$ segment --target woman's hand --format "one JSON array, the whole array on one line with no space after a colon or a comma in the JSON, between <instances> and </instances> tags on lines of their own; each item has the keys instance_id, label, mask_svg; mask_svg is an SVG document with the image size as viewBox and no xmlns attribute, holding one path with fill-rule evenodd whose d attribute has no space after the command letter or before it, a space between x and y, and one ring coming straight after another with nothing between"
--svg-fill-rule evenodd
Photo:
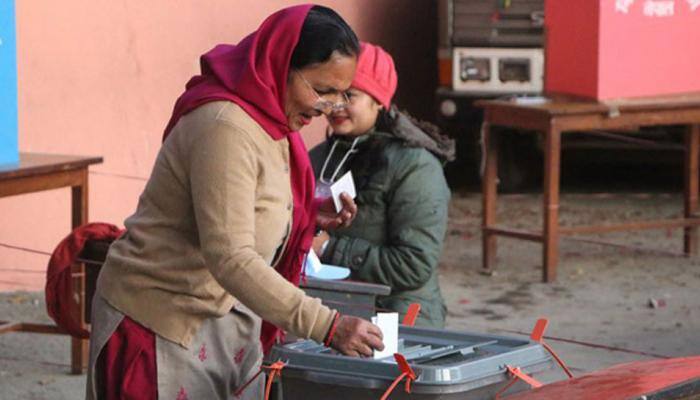
<instances>
[{"instance_id":1,"label":"woman's hand","mask_svg":"<svg viewBox=\"0 0 700 400\"><path fill-rule=\"evenodd\" d=\"M332 196L325 200L324 200L319 209L316 220L316 226L323 230L330 230L349 226L357 213L357 206L351 196L344 192L339 196L343 207L340 212L336 212Z\"/></svg>"},{"instance_id":2,"label":"woman's hand","mask_svg":"<svg viewBox=\"0 0 700 400\"><path fill-rule=\"evenodd\" d=\"M345 355L359 357L363 356L367 357L371 357L375 348L380 351L384 349L382 332L377 326L363 319L356 317L342 315L338 321L330 346Z\"/></svg>"}]
</instances>

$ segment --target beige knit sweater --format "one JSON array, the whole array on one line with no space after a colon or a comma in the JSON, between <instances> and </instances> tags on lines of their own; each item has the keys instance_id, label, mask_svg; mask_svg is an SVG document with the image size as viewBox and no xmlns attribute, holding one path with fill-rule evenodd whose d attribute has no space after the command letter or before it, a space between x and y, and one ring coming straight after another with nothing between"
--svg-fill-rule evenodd
<instances>
[{"instance_id":1,"label":"beige knit sweater","mask_svg":"<svg viewBox=\"0 0 700 400\"><path fill-rule=\"evenodd\" d=\"M240 107L231 102L221 101L206 104L183 116L168 137L158 155L150 178L140 198L136 212L125 221L127 233L112 244L98 280L98 293L112 306L167 339L187 347L204 319L220 317L226 313L239 300L260 316L297 336L322 341L332 322L334 312L287 281L273 269L275 255L287 236L292 216L292 196L290 184L288 143L286 139L275 141Z\"/></svg>"}]
</instances>

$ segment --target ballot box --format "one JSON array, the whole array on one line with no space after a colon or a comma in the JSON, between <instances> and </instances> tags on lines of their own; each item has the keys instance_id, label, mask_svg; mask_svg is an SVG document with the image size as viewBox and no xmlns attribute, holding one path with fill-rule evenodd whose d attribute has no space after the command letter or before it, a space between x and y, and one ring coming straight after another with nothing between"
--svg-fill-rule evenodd
<instances>
[{"instance_id":1,"label":"ballot box","mask_svg":"<svg viewBox=\"0 0 700 400\"><path fill-rule=\"evenodd\" d=\"M400 326L398 352L402 355L415 374L415 379L411 384L410 394L405 391L405 383L401 382L392 392L390 399L453 399L468 400L491 399L513 379L507 368L518 368L527 375L535 375L548 369L553 365L551 356L542 345L529 339L435 329ZM393 356L377 359L345 356L311 340L303 340L274 347L266 359L268 363L280 362L284 364L281 374L281 397L285 400L315 400L325 399L342 400L379 399L402 372ZM519 380L506 392L511 393L529 389L528 385Z\"/></svg>"}]
</instances>

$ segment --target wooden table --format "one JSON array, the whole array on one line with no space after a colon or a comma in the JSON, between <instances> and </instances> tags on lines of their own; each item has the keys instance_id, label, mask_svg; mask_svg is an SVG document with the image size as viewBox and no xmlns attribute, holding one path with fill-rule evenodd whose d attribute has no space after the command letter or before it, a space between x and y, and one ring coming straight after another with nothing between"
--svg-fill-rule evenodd
<instances>
[{"instance_id":1,"label":"wooden table","mask_svg":"<svg viewBox=\"0 0 700 400\"><path fill-rule=\"evenodd\" d=\"M25 153L21 153L19 163L12 165L0 165L0 197L4 197L67 187L71 187L71 227L75 228L88 222L88 165L100 163L104 160L100 157L84 157ZM11 321L0 321L0 334L11 332L25 332L55 334L68 334L56 326L52 325ZM87 365L88 349L88 341L75 338L71 338L71 371L79 375ZM74 282L74 289L78 299L79 309L74 312L84 315L83 309L85 305L84 276L84 264L77 264L72 267ZM85 321L81 319L83 326Z\"/></svg>"},{"instance_id":2,"label":"wooden table","mask_svg":"<svg viewBox=\"0 0 700 400\"><path fill-rule=\"evenodd\" d=\"M482 224L483 268L490 272L495 265L497 237L502 236L543 243L543 280L548 283L556 279L560 235L586 234L634 230L684 228L684 252L688 255L697 253L697 227L700 221L696 212L698 208L698 157L700 149L700 93L678 96L669 96L610 102L603 103L560 96L550 98L548 102L541 104L522 104L508 100L484 100L474 103L484 109L483 135L485 154L485 165L482 182L483 198L483 220ZM560 158L562 134L574 131L612 130L661 125L686 125L684 168L684 216L680 218L631 223L565 227L559 227ZM544 136L544 173L543 226L541 231L525 231L511 229L498 225L496 220L498 136L491 126L501 126L535 131Z\"/></svg>"}]
</instances>

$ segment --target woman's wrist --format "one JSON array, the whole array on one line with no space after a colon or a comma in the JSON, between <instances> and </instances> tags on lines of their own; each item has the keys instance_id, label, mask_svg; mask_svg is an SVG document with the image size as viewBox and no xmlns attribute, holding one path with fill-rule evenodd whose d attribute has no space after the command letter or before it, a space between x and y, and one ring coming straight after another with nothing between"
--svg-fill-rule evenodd
<instances>
[{"instance_id":1,"label":"woman's wrist","mask_svg":"<svg viewBox=\"0 0 700 400\"><path fill-rule=\"evenodd\" d=\"M333 321L326 336L323 343L325 347L330 347L331 344L339 321L341 316L339 312L336 312L335 317L334 315Z\"/></svg>"},{"instance_id":2,"label":"woman's wrist","mask_svg":"<svg viewBox=\"0 0 700 400\"><path fill-rule=\"evenodd\" d=\"M318 256L321 257L325 252L329 244L330 240L330 238L328 238L321 244Z\"/></svg>"},{"instance_id":3,"label":"woman's wrist","mask_svg":"<svg viewBox=\"0 0 700 400\"><path fill-rule=\"evenodd\" d=\"M325 231L321 231L313 238L312 248L319 258L321 257L328 246L330 238L329 234Z\"/></svg>"}]
</instances>

